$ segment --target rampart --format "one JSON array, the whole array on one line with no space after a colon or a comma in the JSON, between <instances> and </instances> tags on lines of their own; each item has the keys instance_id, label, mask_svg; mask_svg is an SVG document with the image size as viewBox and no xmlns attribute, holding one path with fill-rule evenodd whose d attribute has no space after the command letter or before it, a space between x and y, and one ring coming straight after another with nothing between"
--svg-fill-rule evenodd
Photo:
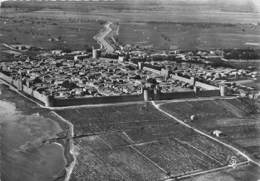
<instances>
[{"instance_id":1,"label":"rampart","mask_svg":"<svg viewBox=\"0 0 260 181\"><path fill-rule=\"evenodd\" d=\"M171 76L173 79L181 81L189 84L192 85L194 84L195 87L199 87L202 88L207 91L210 90L218 90L219 92L219 87L218 87L211 85L198 81L194 80L194 78L190 78L190 79L177 75L173 74L171 74Z\"/></svg>"},{"instance_id":2,"label":"rampart","mask_svg":"<svg viewBox=\"0 0 260 181\"><path fill-rule=\"evenodd\" d=\"M71 98L56 98L52 96L48 96L41 93L23 84L21 80L16 80L9 76L1 72L0 73L0 78L6 82L10 85L14 87L19 91L43 103L47 107L57 107L74 106L78 105L99 104L113 103L126 102L133 102L149 100L162 100L179 99L188 98L203 97L220 96L220 90L214 86L210 87L206 84L199 84L200 86L204 86L208 90L198 91L189 91L181 92L163 93L159 92L155 94L154 90L150 90L148 98L145 98L145 93L138 95L111 96L97 97L93 97ZM180 80L191 84L193 80L174 75L171 75Z\"/></svg>"},{"instance_id":3,"label":"rampart","mask_svg":"<svg viewBox=\"0 0 260 181\"><path fill-rule=\"evenodd\" d=\"M204 91L200 91L196 92L196 97L213 97L220 96L220 90L202 90Z\"/></svg>"},{"instance_id":4,"label":"rampart","mask_svg":"<svg viewBox=\"0 0 260 181\"><path fill-rule=\"evenodd\" d=\"M6 82L10 85L14 87L18 90L25 94L34 98L46 105L48 101L48 96L42 94L35 90L34 90L31 88L25 85L23 85L21 80L13 79L12 77L8 76L1 72L0 73L0 78Z\"/></svg>"},{"instance_id":5,"label":"rampart","mask_svg":"<svg viewBox=\"0 0 260 181\"><path fill-rule=\"evenodd\" d=\"M12 84L13 79L9 76L5 75L4 73L0 72L0 78L8 83Z\"/></svg>"},{"instance_id":6,"label":"rampart","mask_svg":"<svg viewBox=\"0 0 260 181\"><path fill-rule=\"evenodd\" d=\"M190 98L203 97L213 97L220 96L220 91L218 90L203 90L205 91L200 91L196 92L192 91L174 92L168 93L160 93L157 95L152 95L152 100L163 100L180 99Z\"/></svg>"},{"instance_id":7,"label":"rampart","mask_svg":"<svg viewBox=\"0 0 260 181\"><path fill-rule=\"evenodd\" d=\"M179 99L188 98L192 98L196 97L196 96L195 92L191 91L187 91L183 92L179 92L165 93L161 93L158 95L156 96L155 94L155 100L164 100Z\"/></svg>"},{"instance_id":8,"label":"rampart","mask_svg":"<svg viewBox=\"0 0 260 181\"><path fill-rule=\"evenodd\" d=\"M153 68L153 66L151 66L143 65L143 70L151 71L152 72L159 75L164 76L170 76L172 78L179 81L187 83L196 87L199 87L205 90L205 91L212 90L218 90L219 92L219 87L218 87L201 82L196 80L192 77L191 78L187 78L182 76L180 76L176 74L171 74L169 75L169 72L163 68L159 70L157 68Z\"/></svg>"},{"instance_id":9,"label":"rampart","mask_svg":"<svg viewBox=\"0 0 260 181\"><path fill-rule=\"evenodd\" d=\"M162 73L160 72L162 71L158 70L148 67L144 66L143 69L144 70L152 72L156 74L160 74L159 75Z\"/></svg>"},{"instance_id":10,"label":"rampart","mask_svg":"<svg viewBox=\"0 0 260 181\"><path fill-rule=\"evenodd\" d=\"M190 79L176 75L177 74L171 74L171 78L173 78L173 79L181 81L192 85L193 84L193 80L191 79Z\"/></svg>"},{"instance_id":11,"label":"rampart","mask_svg":"<svg viewBox=\"0 0 260 181\"><path fill-rule=\"evenodd\" d=\"M195 86L200 87L206 90L218 90L219 92L219 87L218 87L204 83L197 81L196 80Z\"/></svg>"},{"instance_id":12,"label":"rampart","mask_svg":"<svg viewBox=\"0 0 260 181\"><path fill-rule=\"evenodd\" d=\"M53 103L55 107L66 106L71 106L89 104L102 104L111 103L128 102L143 101L143 95L141 94L139 95L134 95L116 96L110 96L98 97L80 98L75 98L59 99L55 98Z\"/></svg>"}]
</instances>

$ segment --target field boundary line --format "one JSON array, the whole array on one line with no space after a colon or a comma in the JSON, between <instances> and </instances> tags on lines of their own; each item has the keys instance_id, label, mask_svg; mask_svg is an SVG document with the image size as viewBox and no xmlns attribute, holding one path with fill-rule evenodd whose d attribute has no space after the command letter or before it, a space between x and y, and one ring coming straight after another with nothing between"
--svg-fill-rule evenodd
<instances>
[{"instance_id":1,"label":"field boundary line","mask_svg":"<svg viewBox=\"0 0 260 181\"><path fill-rule=\"evenodd\" d=\"M102 138L99 136L97 137L107 146L112 150L113 150L113 147L107 142Z\"/></svg>"},{"instance_id":2,"label":"field boundary line","mask_svg":"<svg viewBox=\"0 0 260 181\"><path fill-rule=\"evenodd\" d=\"M124 102L112 103L96 104L89 104L81 105L69 106L53 107L44 107L47 108L51 110L62 110L71 109L86 108L92 108L101 107L116 106L128 105L135 104L141 104L145 102L143 101L127 101L129 102Z\"/></svg>"},{"instance_id":3,"label":"field boundary line","mask_svg":"<svg viewBox=\"0 0 260 181\"><path fill-rule=\"evenodd\" d=\"M171 118L183 125L206 137L209 138L214 141L223 145L236 152L245 158L249 161L253 163L259 167L260 167L260 163L254 160L247 155L243 152L239 150L239 149L220 140L212 136L205 133L206 132L201 131L198 129L192 126L191 126L178 118L167 112L161 109L159 105L158 105L153 101L152 100L152 104L157 110Z\"/></svg>"},{"instance_id":4,"label":"field boundary line","mask_svg":"<svg viewBox=\"0 0 260 181\"><path fill-rule=\"evenodd\" d=\"M51 107L47 107L40 105L43 107L47 108L51 110L63 110L70 109L87 108L103 107L112 106L120 106L125 105L138 104L142 104L145 102L143 101L128 101L126 102L111 103L95 104L89 104L81 105L69 106ZM185 102L200 101L215 100L220 99L220 97L213 97L209 98L203 98L185 99L180 99L164 100L157 101L159 102L158 105L167 104L175 102ZM222 100L223 99L234 99L238 97L221 97Z\"/></svg>"},{"instance_id":5,"label":"field boundary line","mask_svg":"<svg viewBox=\"0 0 260 181\"><path fill-rule=\"evenodd\" d=\"M180 143L188 146L196 150L201 153L201 154L214 161L220 164L221 165L223 165L223 163L215 158L209 155L203 151L196 147L185 141L182 141L177 138L173 138Z\"/></svg>"},{"instance_id":6,"label":"field boundary line","mask_svg":"<svg viewBox=\"0 0 260 181\"><path fill-rule=\"evenodd\" d=\"M166 174L167 174L167 171L165 170L155 162L149 158L140 151L133 146L131 144L129 147L131 148L136 152L147 160L162 171Z\"/></svg>"},{"instance_id":7,"label":"field boundary line","mask_svg":"<svg viewBox=\"0 0 260 181\"><path fill-rule=\"evenodd\" d=\"M151 163L156 167L162 171L167 174L167 171L164 169L159 165L155 162L149 158L136 148L133 146L137 145L135 144L135 140L134 142L125 131L121 132L127 137L132 144L128 145L128 147L129 147L136 152L141 156L143 157Z\"/></svg>"},{"instance_id":8,"label":"field boundary line","mask_svg":"<svg viewBox=\"0 0 260 181\"><path fill-rule=\"evenodd\" d=\"M127 139L133 144L135 144L135 140L134 142L131 137L124 131L122 131L122 133L125 137L126 136Z\"/></svg>"},{"instance_id":9,"label":"field boundary line","mask_svg":"<svg viewBox=\"0 0 260 181\"><path fill-rule=\"evenodd\" d=\"M187 174L183 175L176 176L172 176L169 178L162 180L165 181L175 181L177 177L177 179L183 179L191 177L200 175L209 173L219 171L228 169L232 168L232 167L228 165L226 166L220 167L208 170L198 172L194 173ZM236 165L237 167L245 165L249 163L249 161L243 161L245 162L241 162Z\"/></svg>"},{"instance_id":10,"label":"field boundary line","mask_svg":"<svg viewBox=\"0 0 260 181\"><path fill-rule=\"evenodd\" d=\"M230 96L226 97L214 96L216 97L206 97L192 98L176 99L166 100L162 100L156 101L159 103L156 105L160 106L166 104L182 102L192 102L203 101L218 100L229 100L238 98L235 96Z\"/></svg>"},{"instance_id":11,"label":"field boundary line","mask_svg":"<svg viewBox=\"0 0 260 181\"><path fill-rule=\"evenodd\" d=\"M95 154L96 159L101 162L105 165L111 166L110 167L115 169L118 174L119 172L119 175L123 178L127 177L125 176L126 175L122 173L121 170L112 165L111 164L111 163L104 161L102 157L101 157L96 153L93 151L89 149L87 151L93 154L94 156Z\"/></svg>"}]
</instances>

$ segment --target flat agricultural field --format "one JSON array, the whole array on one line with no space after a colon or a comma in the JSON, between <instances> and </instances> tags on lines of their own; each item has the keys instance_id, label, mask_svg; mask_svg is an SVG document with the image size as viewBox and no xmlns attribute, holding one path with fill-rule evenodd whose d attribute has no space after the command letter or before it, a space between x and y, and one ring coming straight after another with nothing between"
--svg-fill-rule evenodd
<instances>
[{"instance_id":1,"label":"flat agricultural field","mask_svg":"<svg viewBox=\"0 0 260 181\"><path fill-rule=\"evenodd\" d=\"M240 5L237 3L217 2L212 4L204 3L193 3L173 1L163 2L165 1L134 1L127 1L103 2L19 2L6 2L12 7L18 7L23 9L27 12L16 12L9 13L9 15L26 17L37 18L36 25L32 25L32 31L35 31L33 27L40 29L39 34L47 32L49 31L55 37L59 33L67 43L66 46L78 48L85 44L93 44L93 35L92 31L97 32L95 25L95 21L108 21L119 22L120 26L119 37L119 41L124 44L133 44L141 46L152 46L157 49L175 49L179 48L186 49L238 48L259 48L260 35L259 37L260 30L259 21L260 13L255 11L255 7L247 4ZM52 26L47 24L53 19L57 19L69 21L64 24L57 22L58 26ZM39 36L45 36L43 35L31 34L21 34L27 39L32 36L32 41ZM23 25L18 23L16 32L23 32ZM23 43L18 33L10 32L11 35L17 35L17 39ZM2 28L1 33L4 37L6 32L10 29ZM47 38L43 37L43 41L40 37L39 39L42 45ZM83 22L91 19L91 23L85 23ZM4 10L1 11L1 15L5 14ZM45 18L45 22L39 22ZM31 30L28 26L26 29Z\"/></svg>"},{"instance_id":2,"label":"flat agricultural field","mask_svg":"<svg viewBox=\"0 0 260 181\"><path fill-rule=\"evenodd\" d=\"M0 44L4 43L11 44L25 44L44 48L49 49L55 49L66 48L74 50L83 50L87 48L91 48L93 45L97 45L96 41L93 38L103 26L104 21L101 21L93 19L88 19L88 17L84 15L80 16L75 12L65 12L57 10L47 11L49 10L33 11L28 12L26 11L15 11L11 9L1 9L0 26L0 30L1 34L0 39ZM4 56L3 52L1 52L1 57Z\"/></svg>"},{"instance_id":3,"label":"flat agricultural field","mask_svg":"<svg viewBox=\"0 0 260 181\"><path fill-rule=\"evenodd\" d=\"M206 49L229 48L244 48L251 47L247 44L250 42L260 42L260 26L251 27L254 25L234 25L200 23L181 23L159 22L129 22L125 23L123 22L120 24L119 41L125 44L130 44L142 46L151 46L158 49L174 49L178 48L183 49ZM252 46L252 48L257 48L256 46Z\"/></svg>"},{"instance_id":4,"label":"flat agricultural field","mask_svg":"<svg viewBox=\"0 0 260 181\"><path fill-rule=\"evenodd\" d=\"M216 172L198 176L191 178L183 180L185 181L217 181L221 180L226 181L255 181L259 180L260 172L260 171L259 167L253 165L249 165L247 166L241 167L234 169L228 169L224 171Z\"/></svg>"},{"instance_id":5,"label":"flat agricultural field","mask_svg":"<svg viewBox=\"0 0 260 181\"><path fill-rule=\"evenodd\" d=\"M57 9L67 11L86 12L90 15L97 15L100 17L107 17L124 21L136 21L149 22L153 21L160 22L203 22L226 23L254 23L258 21L259 15L259 10L254 3L247 3L247 1L243 1L244 3L238 2L235 0L224 1L226 0L210 1L201 1L201 2L193 0L188 2L184 0L177 0L173 1L165 0L116 0L112 2L103 2L99 1L95 2L39 2L21 2L15 1L5 2L5 7L15 7L35 10L44 8Z\"/></svg>"},{"instance_id":6,"label":"flat agricultural field","mask_svg":"<svg viewBox=\"0 0 260 181\"><path fill-rule=\"evenodd\" d=\"M83 178L87 178L87 180L104 180L104 178L110 178L110 180L160 180L168 177L166 175L177 176L217 168L228 165L231 157L235 156L239 162L245 160L232 151L213 141L205 137L198 134L191 129L184 127L174 120L167 117L160 113L149 103L103 107L57 110L56 112L63 117L73 123L75 131L75 143L79 150L76 165L72 175L72 180L79 180Z\"/></svg>"},{"instance_id":7,"label":"flat agricultural field","mask_svg":"<svg viewBox=\"0 0 260 181\"><path fill-rule=\"evenodd\" d=\"M257 113L259 107L255 106L250 100L246 99L242 99L236 98L237 99L221 100L199 101L191 101L174 103L170 103L162 104L161 108L181 119L186 120L190 124L201 129L205 130L210 133L214 130L220 130L226 135L225 139L240 147L244 148L248 152L252 154L255 158L260 159L260 131L259 112ZM196 120L190 121L190 115L196 115Z\"/></svg>"}]
</instances>

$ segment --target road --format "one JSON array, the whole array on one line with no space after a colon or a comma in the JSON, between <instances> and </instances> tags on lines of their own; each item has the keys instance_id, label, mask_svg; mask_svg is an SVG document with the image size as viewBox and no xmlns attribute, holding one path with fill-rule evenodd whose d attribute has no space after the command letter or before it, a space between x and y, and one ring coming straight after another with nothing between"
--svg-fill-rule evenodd
<instances>
[{"instance_id":1,"label":"road","mask_svg":"<svg viewBox=\"0 0 260 181\"><path fill-rule=\"evenodd\" d=\"M57 107L47 107L40 105L38 105L44 108L47 108L51 110L63 110L70 109L87 108L103 107L108 106L121 106L133 104L142 104L145 102L143 101L133 101L129 102L124 102L112 103L94 104L89 104L81 105ZM216 100L220 98L220 97L204 97L206 98L201 98L185 99L181 99L167 100L157 101L161 103L159 104L158 105L170 103L174 102L199 101ZM221 97L222 100L223 99L234 99L237 97ZM38 103L33 100L30 100L38 104L40 103ZM29 97L28 99L30 99Z\"/></svg>"},{"instance_id":2,"label":"road","mask_svg":"<svg viewBox=\"0 0 260 181\"><path fill-rule=\"evenodd\" d=\"M109 23L106 23L104 27L105 27L105 30L100 32L96 35L95 34L94 39L102 46L100 47L104 47L108 53L110 53L114 52L114 50L113 46L112 46L104 39L113 31L110 26L114 23L110 22L107 22Z\"/></svg>"},{"instance_id":3,"label":"road","mask_svg":"<svg viewBox=\"0 0 260 181\"><path fill-rule=\"evenodd\" d=\"M179 102L191 102L206 101L216 100L220 99L222 100L235 99L238 97L236 96L231 96L221 97L217 96L215 97L205 97L189 98L178 99L164 100L159 100L157 101L159 106L163 104L166 104L176 102L176 103Z\"/></svg>"},{"instance_id":4,"label":"road","mask_svg":"<svg viewBox=\"0 0 260 181\"><path fill-rule=\"evenodd\" d=\"M260 163L251 158L250 157L250 156L246 154L242 151L241 151L237 148L216 138L192 126L191 126L183 121L172 115L161 109L159 104L157 104L153 101L152 100L152 105L159 111L164 114L173 119L184 126L194 130L196 132L210 139L223 145L236 152L242 156L246 159L247 159L247 161L252 163L260 167Z\"/></svg>"}]
</instances>

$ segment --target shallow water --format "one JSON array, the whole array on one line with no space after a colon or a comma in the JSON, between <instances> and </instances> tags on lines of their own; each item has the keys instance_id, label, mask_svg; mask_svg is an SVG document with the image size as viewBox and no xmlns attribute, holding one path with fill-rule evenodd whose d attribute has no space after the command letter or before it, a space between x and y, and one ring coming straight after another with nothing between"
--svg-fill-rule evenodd
<instances>
[{"instance_id":1,"label":"shallow water","mask_svg":"<svg viewBox=\"0 0 260 181\"><path fill-rule=\"evenodd\" d=\"M52 138L58 133L62 131L61 127L53 120L49 119L44 113L47 112L36 107L38 106L31 107L32 104L25 99L10 91L6 86L0 85L0 138L1 144L0 148L1 154L0 160L1 180L6 181L18 181L22 180L27 181L47 181L54 180L63 174L66 161L63 154L64 150L62 146L58 144L42 144L42 141L47 138Z\"/></svg>"}]
</instances>

